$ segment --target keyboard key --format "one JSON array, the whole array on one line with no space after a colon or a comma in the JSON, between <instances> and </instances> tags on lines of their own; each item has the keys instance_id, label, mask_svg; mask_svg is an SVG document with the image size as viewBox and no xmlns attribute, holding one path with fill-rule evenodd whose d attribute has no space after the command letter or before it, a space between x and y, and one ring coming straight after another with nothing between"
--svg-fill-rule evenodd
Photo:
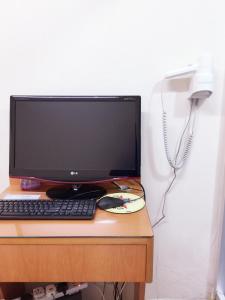
<instances>
[{"instance_id":1,"label":"keyboard key","mask_svg":"<svg viewBox=\"0 0 225 300\"><path fill-rule=\"evenodd\" d=\"M0 219L44 219L92 219L94 216L96 204L96 201L92 199L88 200L40 200L28 200L24 201L22 199L18 201L8 200L0 200Z\"/></svg>"}]
</instances>

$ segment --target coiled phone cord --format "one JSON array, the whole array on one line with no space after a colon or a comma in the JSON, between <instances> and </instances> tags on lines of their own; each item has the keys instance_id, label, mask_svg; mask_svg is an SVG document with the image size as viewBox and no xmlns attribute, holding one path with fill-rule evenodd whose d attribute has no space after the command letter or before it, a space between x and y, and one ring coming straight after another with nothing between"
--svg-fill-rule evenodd
<instances>
[{"instance_id":1,"label":"coiled phone cord","mask_svg":"<svg viewBox=\"0 0 225 300\"><path fill-rule=\"evenodd\" d=\"M190 106L190 110L188 119L184 129L179 139L178 148L175 155L174 159L172 161L169 151L168 133L167 118L167 114L165 110L163 110L162 115L163 130L163 134L164 146L166 155L168 162L171 167L171 168L175 168L176 170L182 168L190 152L191 147L193 139L193 133L196 115L196 111L197 110L193 109L194 104L196 107L196 101L194 100L189 100L191 101ZM182 144L184 144L183 149L183 153L178 162L178 157L180 156L181 148ZM189 129L189 133L187 133L188 128Z\"/></svg>"},{"instance_id":2,"label":"coiled phone cord","mask_svg":"<svg viewBox=\"0 0 225 300\"><path fill-rule=\"evenodd\" d=\"M191 148L193 139L193 135L197 108L198 103L198 99L189 99L190 103L190 109L188 119L185 126L179 139L178 146L174 159L172 160L169 152L168 141L168 137L167 114L165 110L163 98L163 84L162 82L161 95L162 112L163 134L164 146L167 159L169 164L173 170L173 177L170 182L163 196L162 205L161 217L152 225L153 228L159 224L166 217L165 212L165 208L166 198L174 183L177 176L177 170L182 168L190 153ZM183 153L178 163L178 159L180 155L181 149L183 143L185 143L183 147ZM186 133L189 128L189 135Z\"/></svg>"}]
</instances>

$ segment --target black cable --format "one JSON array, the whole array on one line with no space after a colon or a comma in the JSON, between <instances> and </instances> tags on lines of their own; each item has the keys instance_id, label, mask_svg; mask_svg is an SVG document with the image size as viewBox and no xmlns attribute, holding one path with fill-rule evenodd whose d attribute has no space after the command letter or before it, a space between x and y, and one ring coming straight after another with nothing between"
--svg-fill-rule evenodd
<instances>
[{"instance_id":1,"label":"black cable","mask_svg":"<svg viewBox=\"0 0 225 300\"><path fill-rule=\"evenodd\" d=\"M120 185L118 185L113 181L112 183L118 188L115 190L119 190L121 192L128 193L130 189L131 190L142 191L143 193L140 198L135 199L134 200L134 201L139 199L141 198L145 198L143 199L146 200L146 195L145 190L143 186L138 180L134 180L141 188L142 189L138 189L131 187L127 186L129 187L125 190L121 190L119 186Z\"/></svg>"},{"instance_id":2,"label":"black cable","mask_svg":"<svg viewBox=\"0 0 225 300\"><path fill-rule=\"evenodd\" d=\"M141 188L143 192L143 197L146 202L146 194L144 186L137 180L134 180Z\"/></svg>"},{"instance_id":3,"label":"black cable","mask_svg":"<svg viewBox=\"0 0 225 300\"><path fill-rule=\"evenodd\" d=\"M127 282L123 282L122 286L121 287L120 294L121 292L120 297L122 299L118 299L121 300L123 299L123 290L126 283Z\"/></svg>"},{"instance_id":4,"label":"black cable","mask_svg":"<svg viewBox=\"0 0 225 300\"><path fill-rule=\"evenodd\" d=\"M117 190L121 190L118 184L114 181L110 182L115 186L116 186Z\"/></svg>"},{"instance_id":5,"label":"black cable","mask_svg":"<svg viewBox=\"0 0 225 300\"><path fill-rule=\"evenodd\" d=\"M119 282L117 282L116 289L116 295L118 298L119 290Z\"/></svg>"},{"instance_id":6,"label":"black cable","mask_svg":"<svg viewBox=\"0 0 225 300\"><path fill-rule=\"evenodd\" d=\"M124 282L123 282L120 288L119 290L118 288L117 299L118 300L122 300L122 294L126 283Z\"/></svg>"},{"instance_id":7,"label":"black cable","mask_svg":"<svg viewBox=\"0 0 225 300\"><path fill-rule=\"evenodd\" d=\"M115 282L114 285L114 300L117 300L117 290L118 282Z\"/></svg>"},{"instance_id":8,"label":"black cable","mask_svg":"<svg viewBox=\"0 0 225 300\"><path fill-rule=\"evenodd\" d=\"M121 189L119 185L114 181L112 181L112 184L116 186L116 190L122 191L126 191L125 192L129 190L132 190L143 191L143 189L139 190L141 189L137 189L129 186L128 185L126 189ZM138 181L134 180L134 181L140 185Z\"/></svg>"},{"instance_id":9,"label":"black cable","mask_svg":"<svg viewBox=\"0 0 225 300\"><path fill-rule=\"evenodd\" d=\"M144 193L138 197L133 199L129 199L128 201L124 200L126 202L124 203L134 202L142 198L144 198Z\"/></svg>"},{"instance_id":10,"label":"black cable","mask_svg":"<svg viewBox=\"0 0 225 300\"><path fill-rule=\"evenodd\" d=\"M165 192L163 196L163 200L162 215L152 226L152 228L153 228L159 224L166 216L164 210L165 212L165 204L167 199L167 195L172 187L172 185L173 185L177 175L177 170L174 166L173 169L173 171L174 175ZM176 165L177 159L180 153L182 142L183 144L183 139L186 131L190 123L192 114L193 106L193 100L191 103L190 110L187 122L183 130L179 141L178 148L177 153L176 151L175 162L175 167Z\"/></svg>"},{"instance_id":11,"label":"black cable","mask_svg":"<svg viewBox=\"0 0 225 300\"><path fill-rule=\"evenodd\" d=\"M163 196L163 204L162 213L162 217L152 225L152 229L153 228L159 224L166 216L164 212L165 208L166 198L167 194L170 190L175 180L177 175L176 173L176 169L174 167L173 169L174 175L170 183Z\"/></svg>"},{"instance_id":12,"label":"black cable","mask_svg":"<svg viewBox=\"0 0 225 300\"><path fill-rule=\"evenodd\" d=\"M103 292L103 296L102 299L104 299L105 294L106 282L104 282L103 289L102 294Z\"/></svg>"},{"instance_id":13,"label":"black cable","mask_svg":"<svg viewBox=\"0 0 225 300\"><path fill-rule=\"evenodd\" d=\"M66 198L66 200L76 200L76 198L78 198L84 195L90 194L94 192L98 192L98 190L93 190L91 191L79 193L79 191L77 195L73 195L71 196ZM133 201L137 200L143 197L144 194L144 200L145 198L145 193L144 189L140 183L139 185L141 186L144 193L142 196L136 199L132 200ZM122 190L113 182L112 183L116 186L117 186L117 189L115 190L119 190L125 193L127 192ZM141 190L130 187L128 188L131 189L141 191Z\"/></svg>"},{"instance_id":14,"label":"black cable","mask_svg":"<svg viewBox=\"0 0 225 300\"><path fill-rule=\"evenodd\" d=\"M130 200L126 202L130 203L128 202L134 202L142 198L143 198L145 202L145 192L144 188L141 183L137 182L139 181L134 180L135 182L139 184L140 187L141 185L142 190L131 187L129 187L125 190L121 190L118 185L114 182L112 182L117 188L116 190L121 192L122 193L129 193L129 190L133 190L142 191L143 193L143 194L139 196L137 195L138 197L134 199L128 199Z\"/></svg>"},{"instance_id":15,"label":"black cable","mask_svg":"<svg viewBox=\"0 0 225 300\"><path fill-rule=\"evenodd\" d=\"M71 195L73 196L66 197L66 199L59 199L62 200L76 200L78 197L78 199L84 195L90 194L96 192L100 191L98 190L91 190L91 191L79 193L79 192L76 194ZM99 197L95 198L97 197L92 197L97 199ZM53 200L57 199L58 201L58 198L57 198L53 199Z\"/></svg>"}]
</instances>

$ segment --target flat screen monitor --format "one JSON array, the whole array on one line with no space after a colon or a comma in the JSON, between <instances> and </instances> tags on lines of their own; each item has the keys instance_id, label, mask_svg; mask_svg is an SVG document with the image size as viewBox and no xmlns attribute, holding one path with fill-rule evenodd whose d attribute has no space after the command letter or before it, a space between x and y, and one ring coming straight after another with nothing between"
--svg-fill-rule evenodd
<instances>
[{"instance_id":1,"label":"flat screen monitor","mask_svg":"<svg viewBox=\"0 0 225 300\"><path fill-rule=\"evenodd\" d=\"M141 100L140 96L10 96L10 156L9 173L10 177L32 178L51 181L73 183L86 183L107 180L136 177L140 177L140 151L141 143L140 130Z\"/></svg>"}]
</instances>

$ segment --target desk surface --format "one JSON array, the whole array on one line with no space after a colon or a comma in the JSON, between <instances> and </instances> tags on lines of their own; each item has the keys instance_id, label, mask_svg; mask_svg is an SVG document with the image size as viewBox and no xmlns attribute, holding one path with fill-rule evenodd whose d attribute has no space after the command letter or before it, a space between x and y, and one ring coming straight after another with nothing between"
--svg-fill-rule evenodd
<instances>
[{"instance_id":1,"label":"desk surface","mask_svg":"<svg viewBox=\"0 0 225 300\"><path fill-rule=\"evenodd\" d=\"M0 282L121 282L135 282L135 299L144 300L144 282L151 282L152 278L153 252L153 235L148 215L147 209L145 208L140 211L132 214L123 215L113 214L97 209L94 220L52 220L48 221L44 220L0 220L0 269L5 271L0 273ZM29 194L20 190L20 181L15 179L10 181L10 187L3 192L0 196L1 198L8 194ZM31 194L40 194L42 199L47 198L43 189L43 191L29 192ZM113 185L105 186L110 193ZM137 183L129 181L129 186L135 185L137 188Z\"/></svg>"},{"instance_id":2,"label":"desk surface","mask_svg":"<svg viewBox=\"0 0 225 300\"><path fill-rule=\"evenodd\" d=\"M5 220L0 222L0 237L3 238L12 237L16 238L29 237L104 237L152 237L153 233L150 224L147 210L146 207L138 212L130 214L114 214L98 209L93 220L17 220ZM10 187L0 195L2 199L7 194L40 194L42 198L46 198L45 192L46 188L45 186L42 191L35 191L29 192L21 191L20 186L20 180L11 178ZM136 186L135 181L130 181L128 186ZM109 192L111 187L107 186Z\"/></svg>"}]
</instances>

